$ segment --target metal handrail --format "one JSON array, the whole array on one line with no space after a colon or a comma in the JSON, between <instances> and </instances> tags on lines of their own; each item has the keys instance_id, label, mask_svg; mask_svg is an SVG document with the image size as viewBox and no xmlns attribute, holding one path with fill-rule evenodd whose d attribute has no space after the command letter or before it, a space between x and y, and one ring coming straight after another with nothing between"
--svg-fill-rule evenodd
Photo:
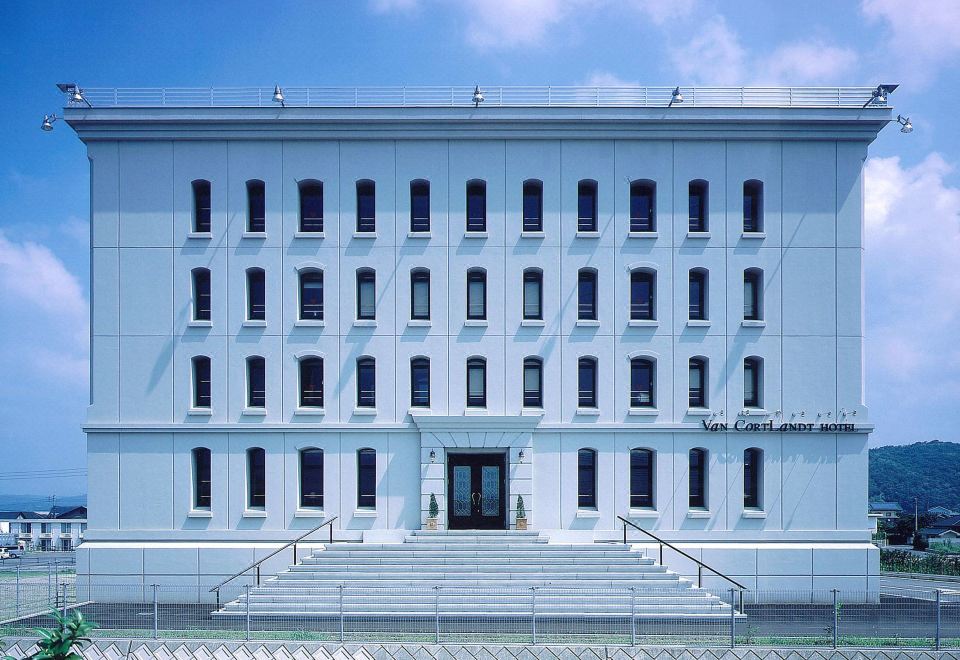
<instances>
[{"instance_id":1,"label":"metal handrail","mask_svg":"<svg viewBox=\"0 0 960 660\"><path fill-rule=\"evenodd\" d=\"M293 552L294 564L296 564L297 558L297 544L304 539L325 526L329 526L329 543L334 543L332 523L339 517L335 516L315 527L250 565L219 583L208 591L208 593L216 592L217 598L217 607L219 610L220 602L219 597L221 588L228 583L244 574L252 569L256 568L256 585L260 586L260 565L267 560L278 554L289 547L293 545Z\"/></svg>"},{"instance_id":2,"label":"metal handrail","mask_svg":"<svg viewBox=\"0 0 960 660\"><path fill-rule=\"evenodd\" d=\"M674 550L698 565L698 588L702 588L702 569L705 568L722 578L735 585L741 590L741 602L742 600L742 591L750 590L740 583L699 560L668 542L617 514L617 518L624 523L623 528L623 543L627 544L627 524L657 541L660 545L659 549L660 553L659 563L663 566L663 547L666 546Z\"/></svg>"}]
</instances>

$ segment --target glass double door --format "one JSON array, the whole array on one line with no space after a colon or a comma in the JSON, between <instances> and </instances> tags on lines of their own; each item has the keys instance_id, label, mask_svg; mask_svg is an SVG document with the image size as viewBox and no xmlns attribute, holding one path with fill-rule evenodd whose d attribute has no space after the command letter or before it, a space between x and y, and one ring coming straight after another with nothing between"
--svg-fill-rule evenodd
<instances>
[{"instance_id":1,"label":"glass double door","mask_svg":"<svg viewBox=\"0 0 960 660\"><path fill-rule=\"evenodd\" d=\"M453 529L506 529L506 453L448 453L447 459L448 513L448 528Z\"/></svg>"}]
</instances>

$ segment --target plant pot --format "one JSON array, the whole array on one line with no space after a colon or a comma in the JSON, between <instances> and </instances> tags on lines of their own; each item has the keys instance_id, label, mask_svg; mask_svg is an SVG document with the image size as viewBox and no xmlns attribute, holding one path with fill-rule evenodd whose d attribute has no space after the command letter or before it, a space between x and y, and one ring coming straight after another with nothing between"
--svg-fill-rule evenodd
<instances>
[{"instance_id":1,"label":"plant pot","mask_svg":"<svg viewBox=\"0 0 960 660\"><path fill-rule=\"evenodd\" d=\"M527 530L527 518L516 518L516 530Z\"/></svg>"},{"instance_id":2,"label":"plant pot","mask_svg":"<svg viewBox=\"0 0 960 660\"><path fill-rule=\"evenodd\" d=\"M426 530L437 530L438 524L437 518L426 518Z\"/></svg>"}]
</instances>

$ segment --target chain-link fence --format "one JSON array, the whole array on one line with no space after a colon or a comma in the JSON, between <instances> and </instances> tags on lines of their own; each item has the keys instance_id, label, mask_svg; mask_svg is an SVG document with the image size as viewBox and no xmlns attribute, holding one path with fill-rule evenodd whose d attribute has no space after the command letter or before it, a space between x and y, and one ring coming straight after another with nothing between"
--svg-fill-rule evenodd
<instances>
[{"instance_id":1,"label":"chain-link fence","mask_svg":"<svg viewBox=\"0 0 960 660\"><path fill-rule=\"evenodd\" d=\"M0 567L0 622L31 615L42 614L54 608L61 608L65 604L76 604L75 581L75 570L73 562L62 563L54 562L43 564L18 562L14 567ZM5 625L0 623L0 630Z\"/></svg>"},{"instance_id":2,"label":"chain-link fence","mask_svg":"<svg viewBox=\"0 0 960 660\"><path fill-rule=\"evenodd\" d=\"M51 625L50 609L67 612L77 609L98 625L96 636L179 639L380 642L572 644L718 646L960 648L960 591L900 590L896 593L849 591L731 591L713 594L691 588L691 594L643 589L582 589L530 587L506 589L470 588L436 585L391 589L344 585L271 593L270 587L224 586L217 595L204 588L154 585L75 585L65 581L47 588L45 582L0 583L0 600L3 604L0 636L30 634L34 627Z\"/></svg>"}]
</instances>

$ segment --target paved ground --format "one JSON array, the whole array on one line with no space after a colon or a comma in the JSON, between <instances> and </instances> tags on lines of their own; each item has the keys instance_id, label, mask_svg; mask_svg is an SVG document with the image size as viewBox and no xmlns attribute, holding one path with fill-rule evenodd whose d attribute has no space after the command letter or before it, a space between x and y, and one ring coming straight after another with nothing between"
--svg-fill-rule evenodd
<instances>
[{"instance_id":1,"label":"paved ground","mask_svg":"<svg viewBox=\"0 0 960 660\"><path fill-rule=\"evenodd\" d=\"M914 591L931 591L939 589L952 594L960 595L960 577L882 573L880 580L881 590L886 592L920 596L922 594L909 594Z\"/></svg>"}]
</instances>

